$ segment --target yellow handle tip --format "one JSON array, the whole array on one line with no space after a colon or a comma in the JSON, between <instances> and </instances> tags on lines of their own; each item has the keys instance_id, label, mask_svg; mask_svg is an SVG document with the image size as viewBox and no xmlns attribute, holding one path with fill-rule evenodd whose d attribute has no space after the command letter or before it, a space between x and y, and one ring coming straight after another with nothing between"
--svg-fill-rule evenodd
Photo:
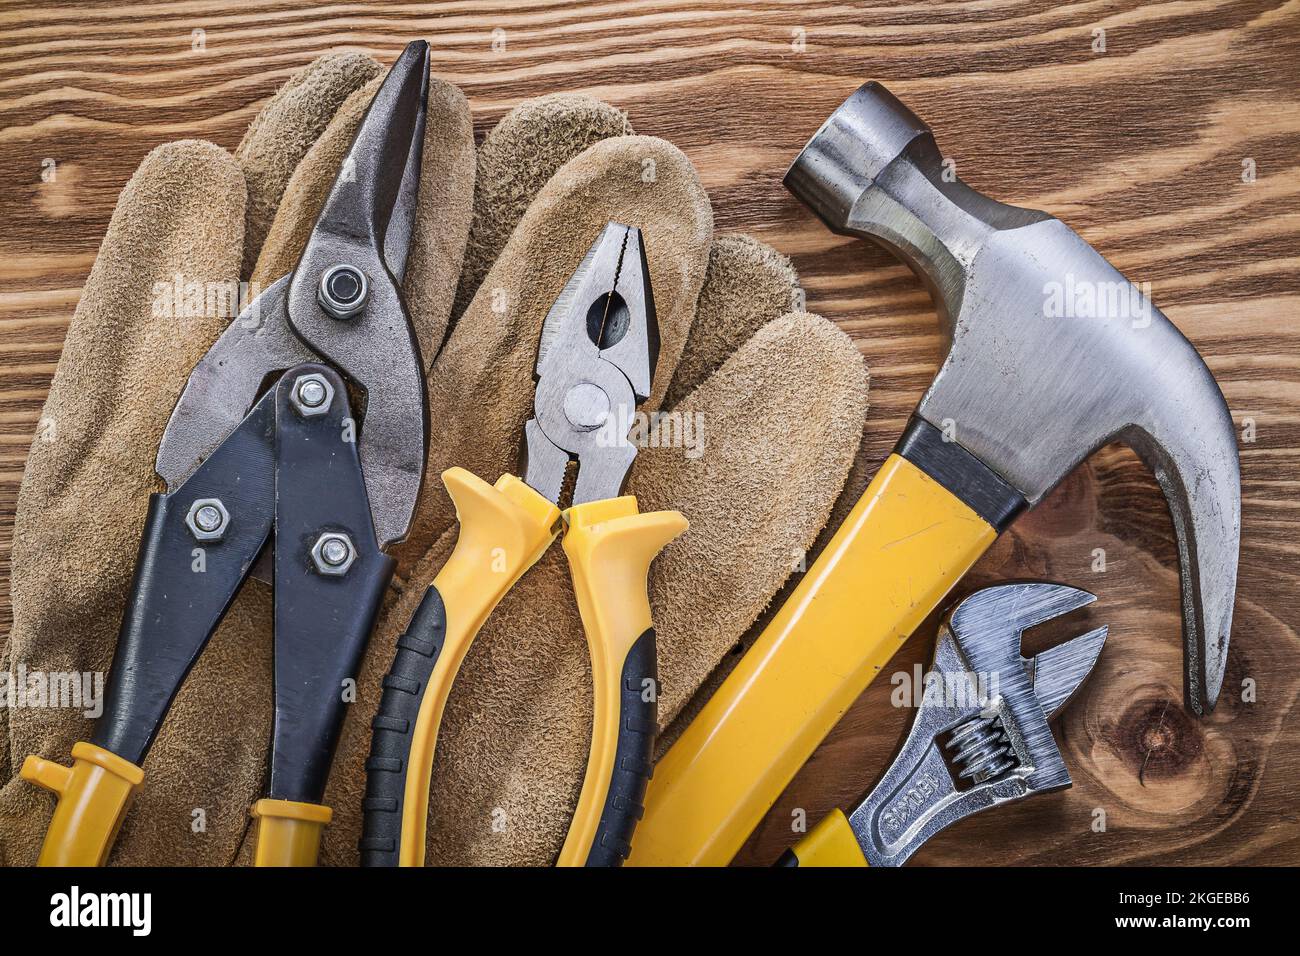
<instances>
[{"instance_id":1,"label":"yellow handle tip","mask_svg":"<svg viewBox=\"0 0 1300 956\"><path fill-rule=\"evenodd\" d=\"M249 814L258 820L254 861L254 865L260 867L299 867L316 866L323 827L332 820L332 811L329 807L301 802L265 798L255 802Z\"/></svg>"},{"instance_id":2,"label":"yellow handle tip","mask_svg":"<svg viewBox=\"0 0 1300 956\"><path fill-rule=\"evenodd\" d=\"M845 814L838 808L833 810L816 825L793 849L801 867L866 867L868 863L855 834Z\"/></svg>"},{"instance_id":3,"label":"yellow handle tip","mask_svg":"<svg viewBox=\"0 0 1300 956\"><path fill-rule=\"evenodd\" d=\"M537 492L516 476L504 474L492 485L462 467L453 467L443 472L441 477L460 519L462 511L471 511L473 518L491 514L496 521L509 520L516 508L522 509L528 525L537 524L548 527L558 524L560 513L556 505Z\"/></svg>"},{"instance_id":4,"label":"yellow handle tip","mask_svg":"<svg viewBox=\"0 0 1300 956\"><path fill-rule=\"evenodd\" d=\"M135 789L143 782L144 772L140 767L111 752L87 742L78 742L72 749L73 764L72 768L35 756L28 756L19 771L22 778L57 794L58 799L39 858L40 866L100 866L107 857Z\"/></svg>"},{"instance_id":5,"label":"yellow handle tip","mask_svg":"<svg viewBox=\"0 0 1300 956\"><path fill-rule=\"evenodd\" d=\"M647 565L662 548L689 528L689 523L679 511L664 511L639 513L636 496L627 495L622 497L591 502L573 506L565 514L570 536L578 533L579 538L604 539L609 546L625 544L636 547Z\"/></svg>"}]
</instances>

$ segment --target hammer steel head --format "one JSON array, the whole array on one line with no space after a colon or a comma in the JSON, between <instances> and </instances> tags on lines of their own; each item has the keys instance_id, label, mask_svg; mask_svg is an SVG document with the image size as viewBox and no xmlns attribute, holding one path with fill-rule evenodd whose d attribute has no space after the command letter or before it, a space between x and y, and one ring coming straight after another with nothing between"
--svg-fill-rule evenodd
<instances>
[{"instance_id":1,"label":"hammer steel head","mask_svg":"<svg viewBox=\"0 0 1300 956\"><path fill-rule=\"evenodd\" d=\"M1222 683L1231 627L1240 538L1240 475L1235 432L1224 398L1199 353L1150 300L1065 224L1045 213L1002 204L975 192L950 173L927 126L883 87L873 82L860 87L816 133L788 171L784 183L835 232L874 240L908 263L932 292L950 348L916 414L951 436L1034 505L1095 449L1116 439L1131 446L1152 470L1169 504L1179 549L1188 703L1198 714L1214 706Z\"/></svg>"}]
</instances>

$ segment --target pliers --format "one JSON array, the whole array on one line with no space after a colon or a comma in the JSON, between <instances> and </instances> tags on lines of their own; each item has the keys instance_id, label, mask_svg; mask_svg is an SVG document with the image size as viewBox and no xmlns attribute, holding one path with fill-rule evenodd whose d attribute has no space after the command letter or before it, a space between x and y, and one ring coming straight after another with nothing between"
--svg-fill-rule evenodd
<instances>
[{"instance_id":1,"label":"pliers","mask_svg":"<svg viewBox=\"0 0 1300 956\"><path fill-rule=\"evenodd\" d=\"M176 693L248 575L271 578L274 588L274 723L267 797L251 808L258 821L255 858L257 865L311 865L331 811L320 804L343 717L343 682L354 677L395 563L385 550L406 535L423 479L428 430L423 363L400 290L411 242L422 161L429 64L427 43L409 44L377 91L294 271L269 285L227 329L193 371L162 436L155 464L167 492L152 495L102 713L91 738L72 747L72 768L33 756L25 761L21 775L59 795L40 858L41 865L99 865L105 861L132 795L145 779L143 764ZM364 417L354 410L352 393L363 399Z\"/></svg>"},{"instance_id":2,"label":"pliers","mask_svg":"<svg viewBox=\"0 0 1300 956\"><path fill-rule=\"evenodd\" d=\"M1048 723L1062 710L1093 669L1109 632L1105 625L1047 649L1027 660L1019 654L1023 631L1096 601L1090 592L1049 582L1018 582L985 587L960 602L943 620L931 667L912 695L920 700L914 723L899 753L876 787L847 814L835 809L778 860L777 866L900 866L933 835L969 815L1010 802L1071 786L1069 774Z\"/></svg>"},{"instance_id":3,"label":"pliers","mask_svg":"<svg viewBox=\"0 0 1300 956\"><path fill-rule=\"evenodd\" d=\"M439 724L455 676L475 635L505 593L538 560L561 530L593 670L594 724L585 778L558 865L619 865L626 858L651 771L657 714L657 659L645 580L651 560L688 525L677 511L639 513L635 497L620 494L637 449L628 436L638 421L637 406L649 396L660 342L641 230L610 222L600 233L549 311L543 325L535 369L534 415L523 426L524 479L506 473L492 486L459 467L442 474L460 522L457 545L416 609L386 678L368 760L361 853L363 866L423 866L431 771ZM560 508L571 460L577 462L570 507Z\"/></svg>"}]
</instances>

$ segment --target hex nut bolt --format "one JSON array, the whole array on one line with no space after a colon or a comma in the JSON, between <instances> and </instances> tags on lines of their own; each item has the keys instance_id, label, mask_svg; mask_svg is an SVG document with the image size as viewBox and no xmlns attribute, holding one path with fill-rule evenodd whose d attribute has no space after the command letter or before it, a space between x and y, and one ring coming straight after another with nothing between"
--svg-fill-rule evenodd
<instances>
[{"instance_id":1,"label":"hex nut bolt","mask_svg":"<svg viewBox=\"0 0 1300 956\"><path fill-rule=\"evenodd\" d=\"M349 536L339 532L325 532L319 536L311 551L311 555L317 570L323 575L341 576L347 573L357 557L357 552Z\"/></svg>"},{"instance_id":2,"label":"hex nut bolt","mask_svg":"<svg viewBox=\"0 0 1300 956\"><path fill-rule=\"evenodd\" d=\"M327 313L336 319L345 320L353 318L365 308L369 295L368 280L362 270L347 264L339 264L329 268L322 274L318 290L318 302Z\"/></svg>"},{"instance_id":3,"label":"hex nut bolt","mask_svg":"<svg viewBox=\"0 0 1300 956\"><path fill-rule=\"evenodd\" d=\"M218 542L223 539L230 522L230 515L221 500L216 498L203 498L194 501L187 512L185 523L195 540L201 542Z\"/></svg>"},{"instance_id":4,"label":"hex nut bolt","mask_svg":"<svg viewBox=\"0 0 1300 956\"><path fill-rule=\"evenodd\" d=\"M302 384L299 389L299 399L303 405L312 408L317 408L323 404L326 396L325 388L321 382L309 379Z\"/></svg>"},{"instance_id":5,"label":"hex nut bolt","mask_svg":"<svg viewBox=\"0 0 1300 956\"><path fill-rule=\"evenodd\" d=\"M300 376L295 380L290 397L291 404L302 417L312 417L327 414L333 399L334 388L324 376L317 372Z\"/></svg>"}]
</instances>

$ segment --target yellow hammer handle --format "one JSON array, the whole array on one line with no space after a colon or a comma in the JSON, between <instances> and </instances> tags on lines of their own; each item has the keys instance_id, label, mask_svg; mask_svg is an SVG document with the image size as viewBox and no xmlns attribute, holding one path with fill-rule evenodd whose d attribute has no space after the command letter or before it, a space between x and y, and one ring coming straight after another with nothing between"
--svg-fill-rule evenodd
<instances>
[{"instance_id":1,"label":"yellow hammer handle","mask_svg":"<svg viewBox=\"0 0 1300 956\"><path fill-rule=\"evenodd\" d=\"M588 642L593 676L593 727L588 762L578 802L557 866L619 866L627 857L652 769L657 715L657 658L646 581L650 563L664 546L687 529L687 522L679 512L639 513L635 497L627 496L573 506L566 514L568 527L563 544L571 569L575 593Z\"/></svg>"},{"instance_id":2,"label":"yellow hammer handle","mask_svg":"<svg viewBox=\"0 0 1300 956\"><path fill-rule=\"evenodd\" d=\"M841 810L835 809L824 818L792 848L786 850L777 863L777 867L867 867L868 863L845 815Z\"/></svg>"},{"instance_id":3,"label":"yellow hammer handle","mask_svg":"<svg viewBox=\"0 0 1300 956\"><path fill-rule=\"evenodd\" d=\"M890 456L826 548L750 650L660 762L646 798L646 811L633 844L629 865L726 865L822 739L912 632L996 538L995 528L917 466L896 454Z\"/></svg>"},{"instance_id":4,"label":"yellow hammer handle","mask_svg":"<svg viewBox=\"0 0 1300 956\"><path fill-rule=\"evenodd\" d=\"M72 747L73 764L70 768L36 756L28 756L20 771L20 777L57 794L57 803L37 862L42 867L92 867L104 865L133 795L144 779L142 768L109 751L88 742L79 742Z\"/></svg>"},{"instance_id":5,"label":"yellow hammer handle","mask_svg":"<svg viewBox=\"0 0 1300 956\"><path fill-rule=\"evenodd\" d=\"M370 755L367 761L367 781L361 846L363 866L420 866L424 865L430 781L439 726L455 676L476 634L506 592L539 559L559 531L561 514L554 504L514 476L504 475L492 486L462 468L452 468L441 476L456 507L460 528L455 549L430 586L398 648L384 686L379 712L374 720Z\"/></svg>"}]
</instances>

